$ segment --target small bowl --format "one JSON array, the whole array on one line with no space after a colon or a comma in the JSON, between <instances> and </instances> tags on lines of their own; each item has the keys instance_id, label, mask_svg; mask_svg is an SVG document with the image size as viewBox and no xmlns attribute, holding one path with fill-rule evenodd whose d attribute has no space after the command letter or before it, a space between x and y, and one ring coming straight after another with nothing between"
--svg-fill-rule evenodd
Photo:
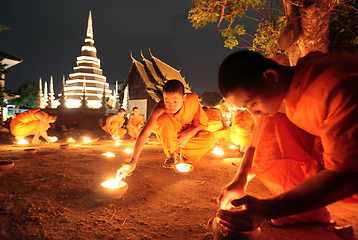
<instances>
[{"instance_id":1,"label":"small bowl","mask_svg":"<svg viewBox=\"0 0 358 240\"><path fill-rule=\"evenodd\" d=\"M192 172L194 168L194 166L190 163L178 163L174 165L174 171L179 174L184 175L186 175Z\"/></svg>"},{"instance_id":2,"label":"small bowl","mask_svg":"<svg viewBox=\"0 0 358 240\"><path fill-rule=\"evenodd\" d=\"M14 162L10 161L0 161L0 170L6 171L11 169L14 165Z\"/></svg>"},{"instance_id":3,"label":"small bowl","mask_svg":"<svg viewBox=\"0 0 358 240\"><path fill-rule=\"evenodd\" d=\"M106 181L101 183L102 188L105 194L106 195L111 198L119 198L126 193L128 189L128 185L126 182L122 181L119 182L115 187L111 187L107 186L108 183L112 181L113 183L113 179Z\"/></svg>"},{"instance_id":4,"label":"small bowl","mask_svg":"<svg viewBox=\"0 0 358 240\"><path fill-rule=\"evenodd\" d=\"M36 153L37 151L37 149L31 148L27 148L29 149L25 149L23 150L25 154L31 155Z\"/></svg>"},{"instance_id":5,"label":"small bowl","mask_svg":"<svg viewBox=\"0 0 358 240\"><path fill-rule=\"evenodd\" d=\"M59 146L61 147L59 148L64 150L65 149L69 149L70 147L70 145L68 144L62 144Z\"/></svg>"}]
</instances>

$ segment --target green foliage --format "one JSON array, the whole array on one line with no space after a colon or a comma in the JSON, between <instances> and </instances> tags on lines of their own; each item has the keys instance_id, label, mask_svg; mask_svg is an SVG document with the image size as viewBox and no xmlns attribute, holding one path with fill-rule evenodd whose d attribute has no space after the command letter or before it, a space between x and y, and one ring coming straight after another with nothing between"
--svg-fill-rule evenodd
<instances>
[{"instance_id":1,"label":"green foliage","mask_svg":"<svg viewBox=\"0 0 358 240\"><path fill-rule=\"evenodd\" d=\"M278 40L282 31L286 24L286 19L283 14L280 16L272 16L272 18L263 21L259 24L254 40L253 38L252 50L257 51L265 52L267 56L274 58L278 54L284 54L284 52L279 49L277 45Z\"/></svg>"},{"instance_id":2,"label":"green foliage","mask_svg":"<svg viewBox=\"0 0 358 240\"><path fill-rule=\"evenodd\" d=\"M9 103L14 104L18 107L23 108L34 108L37 106L37 102L39 87L37 83L33 81L26 81L19 87L18 92L19 96L20 94L20 98L13 99L9 100Z\"/></svg>"},{"instance_id":3,"label":"green foliage","mask_svg":"<svg viewBox=\"0 0 358 240\"><path fill-rule=\"evenodd\" d=\"M192 8L189 12L188 18L191 22L193 27L197 29L211 23L217 22L217 28L221 33L221 35L225 38L224 42L224 46L231 49L238 46L241 42L243 36L248 34L245 27L242 23L241 18L245 17L246 13L249 9L254 9L258 11L263 8L266 3L266 0L192 0L193 4Z\"/></svg>"},{"instance_id":4,"label":"green foliage","mask_svg":"<svg viewBox=\"0 0 358 240\"><path fill-rule=\"evenodd\" d=\"M329 49L333 52L344 51L358 53L358 10L354 4L357 4L357 0L353 0L352 2L347 3L343 3L337 6L336 7L334 13L331 18L329 35L330 43Z\"/></svg>"}]
</instances>

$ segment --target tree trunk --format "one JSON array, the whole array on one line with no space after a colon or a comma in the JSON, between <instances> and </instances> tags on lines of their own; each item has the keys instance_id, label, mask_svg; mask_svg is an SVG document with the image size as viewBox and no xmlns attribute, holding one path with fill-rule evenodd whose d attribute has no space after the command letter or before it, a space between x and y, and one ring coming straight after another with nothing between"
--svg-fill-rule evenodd
<instances>
[{"instance_id":1,"label":"tree trunk","mask_svg":"<svg viewBox=\"0 0 358 240\"><path fill-rule=\"evenodd\" d=\"M296 40L286 49L291 66L296 65L298 59L313 51L328 52L329 40L329 27L331 12L330 6L331 0L312 0L303 2L303 7L297 8L299 13L297 18L297 12L286 12L286 16L288 20L287 28L291 29L291 36L298 33L298 35L292 39ZM285 10L292 9L292 2L290 1L284 1L285 7ZM288 26L291 24L299 24L296 26ZM284 38L288 36L286 32L287 36L283 35L279 38ZM289 3L291 6L286 6Z\"/></svg>"}]
</instances>

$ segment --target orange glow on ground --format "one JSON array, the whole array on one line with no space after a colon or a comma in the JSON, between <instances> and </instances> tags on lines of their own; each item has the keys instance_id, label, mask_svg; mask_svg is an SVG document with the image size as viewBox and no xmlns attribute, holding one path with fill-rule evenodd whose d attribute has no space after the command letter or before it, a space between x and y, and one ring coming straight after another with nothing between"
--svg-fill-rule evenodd
<instances>
[{"instance_id":1,"label":"orange glow on ground","mask_svg":"<svg viewBox=\"0 0 358 240\"><path fill-rule=\"evenodd\" d=\"M133 151L133 149L128 148L123 151L127 153L132 153Z\"/></svg>"}]
</instances>

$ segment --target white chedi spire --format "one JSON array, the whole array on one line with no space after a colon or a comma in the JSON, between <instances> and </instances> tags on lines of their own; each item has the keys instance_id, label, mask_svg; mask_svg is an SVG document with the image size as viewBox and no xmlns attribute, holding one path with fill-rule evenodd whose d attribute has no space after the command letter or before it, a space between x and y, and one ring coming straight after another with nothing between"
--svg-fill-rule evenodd
<instances>
[{"instance_id":1,"label":"white chedi spire","mask_svg":"<svg viewBox=\"0 0 358 240\"><path fill-rule=\"evenodd\" d=\"M44 97L43 93L42 84L42 80L43 79L39 78L39 91L38 95L39 103L39 108L41 109L45 108L44 100L43 95Z\"/></svg>"},{"instance_id":2,"label":"white chedi spire","mask_svg":"<svg viewBox=\"0 0 358 240\"><path fill-rule=\"evenodd\" d=\"M48 104L50 108L54 108L54 103L55 99L54 94L53 77L51 75L50 80L50 87L48 97Z\"/></svg>"},{"instance_id":3,"label":"white chedi spire","mask_svg":"<svg viewBox=\"0 0 358 240\"><path fill-rule=\"evenodd\" d=\"M87 32L86 36L89 38L93 39L93 34L92 19L92 14L90 10L89 12L88 21Z\"/></svg>"},{"instance_id":4,"label":"white chedi spire","mask_svg":"<svg viewBox=\"0 0 358 240\"><path fill-rule=\"evenodd\" d=\"M124 91L124 95L121 108L125 109L127 113L128 110L127 107L128 107L129 93L129 85L127 84L125 89Z\"/></svg>"},{"instance_id":5,"label":"white chedi spire","mask_svg":"<svg viewBox=\"0 0 358 240\"><path fill-rule=\"evenodd\" d=\"M45 108L48 104L48 90L47 81L45 81L44 84L44 89L43 98L44 106Z\"/></svg>"}]
</instances>

